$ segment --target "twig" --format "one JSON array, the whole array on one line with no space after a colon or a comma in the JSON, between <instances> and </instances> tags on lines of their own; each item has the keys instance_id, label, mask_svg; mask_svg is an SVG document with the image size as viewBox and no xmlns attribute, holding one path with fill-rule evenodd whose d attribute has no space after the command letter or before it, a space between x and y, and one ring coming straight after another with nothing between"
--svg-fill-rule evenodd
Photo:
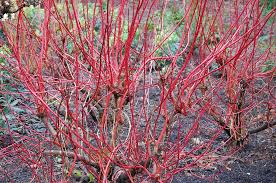
<instances>
[{"instance_id":1,"label":"twig","mask_svg":"<svg viewBox=\"0 0 276 183\"><path fill-rule=\"evenodd\" d=\"M254 129L249 130L248 133L251 134L257 133L266 129L275 125L276 125L276 121L272 121L274 122L263 122L265 123L261 126Z\"/></svg>"},{"instance_id":2,"label":"twig","mask_svg":"<svg viewBox=\"0 0 276 183\"><path fill-rule=\"evenodd\" d=\"M77 159L77 160L81 161L88 165L90 165L95 168L99 170L100 168L98 164L92 161L88 158L84 156L79 154L75 154L74 152L69 151L53 150L47 150L43 152L46 155L52 155L57 156L59 155L64 156L64 155L69 158L74 158L76 155Z\"/></svg>"}]
</instances>

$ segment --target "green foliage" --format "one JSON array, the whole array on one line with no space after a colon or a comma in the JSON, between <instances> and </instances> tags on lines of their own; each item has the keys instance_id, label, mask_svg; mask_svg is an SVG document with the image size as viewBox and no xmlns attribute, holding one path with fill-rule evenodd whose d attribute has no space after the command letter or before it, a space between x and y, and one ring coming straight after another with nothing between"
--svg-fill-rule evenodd
<instances>
[{"instance_id":1,"label":"green foliage","mask_svg":"<svg viewBox=\"0 0 276 183\"><path fill-rule=\"evenodd\" d=\"M35 33L40 33L38 32L39 28L38 25L40 25L43 20L44 16L44 10L40 8L32 6L28 6L30 7L26 7L23 9L25 17L26 17L31 24L32 28L36 31L38 31Z\"/></svg>"},{"instance_id":2,"label":"green foliage","mask_svg":"<svg viewBox=\"0 0 276 183\"><path fill-rule=\"evenodd\" d=\"M152 32L154 29L154 22L152 18L150 18L147 24L147 28L149 32Z\"/></svg>"},{"instance_id":3,"label":"green foliage","mask_svg":"<svg viewBox=\"0 0 276 183\"><path fill-rule=\"evenodd\" d=\"M11 85L10 76L11 78L11 74L6 70L3 68L8 64L5 57L9 57L11 55L11 51L9 47L7 45L3 45L0 49L0 99L0 104L1 108L0 117L0 133L6 133L2 130L6 128L6 122L14 119L15 117L12 112L17 113L15 114L20 114L25 111L18 107L18 103L20 102L20 99L15 98L14 96L4 94L1 92L12 92L16 89Z\"/></svg>"},{"instance_id":4,"label":"green foliage","mask_svg":"<svg viewBox=\"0 0 276 183\"><path fill-rule=\"evenodd\" d=\"M24 10L24 15L28 18L35 18L37 15L42 16L43 16L44 10L40 8L32 6L28 6L30 7L26 7L22 10Z\"/></svg>"},{"instance_id":5,"label":"green foliage","mask_svg":"<svg viewBox=\"0 0 276 183\"><path fill-rule=\"evenodd\" d=\"M7 45L4 45L0 47L0 54L5 55L10 55L11 54L11 50L10 49Z\"/></svg>"},{"instance_id":6,"label":"green foliage","mask_svg":"<svg viewBox=\"0 0 276 183\"><path fill-rule=\"evenodd\" d=\"M275 42L275 36L269 37L271 36L267 34L262 36L258 39L260 46L261 50L260 51L262 54L267 51L269 51L271 53L275 53L276 51L276 46L273 42ZM276 67L275 60L269 59L271 60L266 61L262 67L261 68L261 72L268 72L272 70ZM274 73L274 78L276 75L276 70ZM272 43L270 41L271 38L272 42ZM271 43L272 45L270 45Z\"/></svg>"},{"instance_id":7,"label":"green foliage","mask_svg":"<svg viewBox=\"0 0 276 183\"><path fill-rule=\"evenodd\" d=\"M7 45L2 45L4 46L0 47L0 77L1 75L0 80L0 86L4 85L9 83L8 79L5 77L3 76L9 76L9 74L6 70L2 69L2 66L5 66L7 64L6 61L5 57L10 55L11 54L11 50L9 49Z\"/></svg>"},{"instance_id":8,"label":"green foliage","mask_svg":"<svg viewBox=\"0 0 276 183\"><path fill-rule=\"evenodd\" d=\"M263 16L267 15L271 10L276 7L276 1L274 0L261 0L260 2L260 6L264 6L264 9L262 13ZM268 24L272 25L271 24L273 23L274 19L275 16L271 16L268 22Z\"/></svg>"},{"instance_id":9,"label":"green foliage","mask_svg":"<svg viewBox=\"0 0 276 183\"><path fill-rule=\"evenodd\" d=\"M176 53L179 48L181 36L184 26L184 22L180 22L184 15L184 13L183 9L178 8L174 7L173 7L166 9L166 11L162 15L160 10L155 13L155 18L159 18L161 21L161 16L164 16L163 17L163 30L161 30L161 25L152 25L152 21L149 21L149 28L156 26L156 31L157 35L155 37L155 43L156 45L160 43L168 34L172 29L174 27L179 23L180 23L179 27L177 28L175 32L172 33L164 43L161 48L157 49L155 53L155 55L160 57L165 56L173 55L176 54ZM161 60L157 61L157 66L164 70L163 68L164 68L171 64L171 60ZM183 59L179 58L176 62L181 65Z\"/></svg>"},{"instance_id":10,"label":"green foliage","mask_svg":"<svg viewBox=\"0 0 276 183\"><path fill-rule=\"evenodd\" d=\"M275 68L276 67L275 60L274 61L270 60L269 60L267 61L266 61L264 65L261 69L262 72L268 72Z\"/></svg>"},{"instance_id":11,"label":"green foliage","mask_svg":"<svg viewBox=\"0 0 276 183\"><path fill-rule=\"evenodd\" d=\"M76 178L80 178L85 176L84 173L80 170L74 170L73 172L73 176ZM89 179L88 183L93 183L95 179L94 176L90 173L87 174L87 175Z\"/></svg>"},{"instance_id":12,"label":"green foliage","mask_svg":"<svg viewBox=\"0 0 276 183\"><path fill-rule=\"evenodd\" d=\"M79 170L74 170L73 173L75 177L82 177L82 172Z\"/></svg>"},{"instance_id":13,"label":"green foliage","mask_svg":"<svg viewBox=\"0 0 276 183\"><path fill-rule=\"evenodd\" d=\"M171 8L171 18L174 24L178 24L181 20L183 18L184 12L179 9L175 8Z\"/></svg>"},{"instance_id":14,"label":"green foliage","mask_svg":"<svg viewBox=\"0 0 276 183\"><path fill-rule=\"evenodd\" d=\"M24 111L22 108L18 107L19 102L20 104L20 99L15 98L11 96L7 95L6 96L0 95L0 104L2 111L1 109L0 118L0 129L4 129L8 126L6 126L6 122L15 119L15 117L13 113L15 113L19 115L24 113ZM0 133L4 133L5 132L0 130Z\"/></svg>"},{"instance_id":15,"label":"green foliage","mask_svg":"<svg viewBox=\"0 0 276 183\"><path fill-rule=\"evenodd\" d=\"M261 6L265 5L265 9L267 9L269 11L276 7L276 1L274 0L261 0L260 6L261 4Z\"/></svg>"},{"instance_id":16,"label":"green foliage","mask_svg":"<svg viewBox=\"0 0 276 183\"><path fill-rule=\"evenodd\" d=\"M90 173L88 173L89 181L89 183L93 183L95 179L93 175Z\"/></svg>"},{"instance_id":17,"label":"green foliage","mask_svg":"<svg viewBox=\"0 0 276 183\"><path fill-rule=\"evenodd\" d=\"M0 30L0 40L7 41L7 39L5 35L4 34L3 30L1 28ZM1 48L0 47L0 49L1 49Z\"/></svg>"}]
</instances>

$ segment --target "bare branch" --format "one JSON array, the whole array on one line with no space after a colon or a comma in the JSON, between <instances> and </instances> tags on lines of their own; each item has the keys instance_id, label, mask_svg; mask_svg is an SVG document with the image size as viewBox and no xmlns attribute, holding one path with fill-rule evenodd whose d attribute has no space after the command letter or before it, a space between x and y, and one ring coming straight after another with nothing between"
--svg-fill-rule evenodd
<instances>
[{"instance_id":1,"label":"bare branch","mask_svg":"<svg viewBox=\"0 0 276 183\"><path fill-rule=\"evenodd\" d=\"M92 161L88 158L79 154L75 154L74 152L69 151L53 150L48 150L44 151L45 156L46 155L50 155L59 156L59 155L68 157L69 158L74 158L76 155L78 160L83 162L88 165L90 165L97 169L100 169L99 165L96 163Z\"/></svg>"},{"instance_id":2,"label":"bare branch","mask_svg":"<svg viewBox=\"0 0 276 183\"><path fill-rule=\"evenodd\" d=\"M276 125L276 121L272 121L274 122L264 122L262 126L256 128L248 131L250 135L251 134L257 133L273 126Z\"/></svg>"}]
</instances>

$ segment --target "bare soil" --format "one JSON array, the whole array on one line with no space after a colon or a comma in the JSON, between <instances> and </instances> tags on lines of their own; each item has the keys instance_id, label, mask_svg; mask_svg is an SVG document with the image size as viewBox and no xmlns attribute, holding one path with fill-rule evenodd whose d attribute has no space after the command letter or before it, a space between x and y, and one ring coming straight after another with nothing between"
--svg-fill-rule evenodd
<instances>
[{"instance_id":1,"label":"bare soil","mask_svg":"<svg viewBox=\"0 0 276 183\"><path fill-rule=\"evenodd\" d=\"M276 182L276 128L270 129L250 136L248 142L239 153L235 154L233 157L226 161L225 167L220 167L220 169L216 170L215 175L210 177L205 177L199 178L189 175L189 172L185 172L176 176L173 181L173 183L181 183L183 182L200 183L210 182L225 183L272 183ZM196 172L199 174L204 175L204 172Z\"/></svg>"},{"instance_id":2,"label":"bare soil","mask_svg":"<svg viewBox=\"0 0 276 183\"><path fill-rule=\"evenodd\" d=\"M189 182L190 183L206 183L204 182L229 183L272 183L276 182L276 128L272 129L268 129L257 134L251 135L249 140L247 144L245 144L241 151L231 157L220 167L215 170L204 170L196 172L191 172L185 171L175 176L172 182L175 183ZM17 166L16 171L12 172L9 176L5 176L4 172L0 172L0 183L6 183L10 182L23 183L31 181L31 173L28 168L20 167L19 170ZM20 162L15 161L8 166L13 166L20 165ZM191 175L196 174L202 177L201 178ZM1 164L2 168L7 165ZM78 182L71 179L73 183ZM82 181L84 183L86 182Z\"/></svg>"}]
</instances>

